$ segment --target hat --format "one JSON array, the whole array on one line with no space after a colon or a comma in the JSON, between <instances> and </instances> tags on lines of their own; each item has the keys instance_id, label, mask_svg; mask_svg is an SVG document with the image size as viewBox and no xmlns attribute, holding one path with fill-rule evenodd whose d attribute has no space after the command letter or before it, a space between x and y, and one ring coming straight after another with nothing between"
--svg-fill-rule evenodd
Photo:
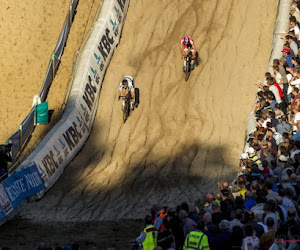
<instances>
[{"instance_id":1,"label":"hat","mask_svg":"<svg viewBox=\"0 0 300 250\"><path fill-rule=\"evenodd\" d=\"M248 159L248 154L247 153L243 153L240 155L240 159L243 160Z\"/></svg>"},{"instance_id":2,"label":"hat","mask_svg":"<svg viewBox=\"0 0 300 250\"><path fill-rule=\"evenodd\" d=\"M290 50L286 48L284 49L280 52L286 53L290 53Z\"/></svg>"},{"instance_id":3,"label":"hat","mask_svg":"<svg viewBox=\"0 0 300 250\"><path fill-rule=\"evenodd\" d=\"M289 35L285 37L288 39L292 39L293 41L293 37Z\"/></svg>"},{"instance_id":4,"label":"hat","mask_svg":"<svg viewBox=\"0 0 300 250\"><path fill-rule=\"evenodd\" d=\"M280 155L279 160L279 161L283 162L287 162L287 157L284 155Z\"/></svg>"},{"instance_id":5,"label":"hat","mask_svg":"<svg viewBox=\"0 0 300 250\"><path fill-rule=\"evenodd\" d=\"M290 11L295 10L296 10L293 6L292 8L291 6Z\"/></svg>"},{"instance_id":6,"label":"hat","mask_svg":"<svg viewBox=\"0 0 300 250\"><path fill-rule=\"evenodd\" d=\"M254 148L253 147L249 147L247 151L247 153L252 154L256 153L255 152Z\"/></svg>"}]
</instances>

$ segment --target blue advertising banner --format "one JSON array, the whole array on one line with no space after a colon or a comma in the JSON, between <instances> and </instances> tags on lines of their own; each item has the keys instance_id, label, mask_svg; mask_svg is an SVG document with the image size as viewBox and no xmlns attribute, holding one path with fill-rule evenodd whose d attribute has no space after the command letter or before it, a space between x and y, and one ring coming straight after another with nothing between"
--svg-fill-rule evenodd
<instances>
[{"instance_id":1,"label":"blue advertising banner","mask_svg":"<svg viewBox=\"0 0 300 250\"><path fill-rule=\"evenodd\" d=\"M37 165L33 165L13 174L7 179L2 183L2 185L7 195L9 200L13 207L15 207L22 201L28 197L39 192L44 189L45 189L45 186L36 166Z\"/></svg>"}]
</instances>

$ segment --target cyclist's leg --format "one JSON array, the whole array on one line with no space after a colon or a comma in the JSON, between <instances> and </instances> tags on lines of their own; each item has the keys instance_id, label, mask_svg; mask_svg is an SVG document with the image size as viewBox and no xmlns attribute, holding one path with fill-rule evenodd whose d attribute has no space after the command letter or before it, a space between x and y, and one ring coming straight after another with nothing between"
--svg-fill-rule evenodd
<instances>
[{"instance_id":1,"label":"cyclist's leg","mask_svg":"<svg viewBox=\"0 0 300 250\"><path fill-rule=\"evenodd\" d=\"M184 54L185 54L183 67L183 71L187 70L186 69L186 68L187 57L189 50L187 46L184 46Z\"/></svg>"},{"instance_id":2,"label":"cyclist's leg","mask_svg":"<svg viewBox=\"0 0 300 250\"><path fill-rule=\"evenodd\" d=\"M192 48L190 48L190 49L192 53L191 68L193 71L194 67L194 63L196 56L196 51Z\"/></svg>"},{"instance_id":3,"label":"cyclist's leg","mask_svg":"<svg viewBox=\"0 0 300 250\"><path fill-rule=\"evenodd\" d=\"M121 92L122 100L122 111L124 109L125 103L125 97L127 92L125 88L123 88Z\"/></svg>"},{"instance_id":4,"label":"cyclist's leg","mask_svg":"<svg viewBox=\"0 0 300 250\"><path fill-rule=\"evenodd\" d=\"M135 93L134 89L131 89L130 93L131 95L131 96L130 104L132 111L134 106L135 100Z\"/></svg>"}]
</instances>

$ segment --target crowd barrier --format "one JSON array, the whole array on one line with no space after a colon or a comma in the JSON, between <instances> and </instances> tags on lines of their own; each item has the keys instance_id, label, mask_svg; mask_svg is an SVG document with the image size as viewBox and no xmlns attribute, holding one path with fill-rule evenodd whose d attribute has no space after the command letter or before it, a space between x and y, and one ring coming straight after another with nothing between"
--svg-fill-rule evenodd
<instances>
[{"instance_id":1,"label":"crowd barrier","mask_svg":"<svg viewBox=\"0 0 300 250\"><path fill-rule=\"evenodd\" d=\"M51 85L58 69L61 58L68 36L70 29L78 3L78 0L71 0L69 10L64 23L63 27L56 45L48 65L47 71L43 83L42 88L39 94L42 103L45 101ZM20 125L19 130L14 133L7 141L10 141L12 144L12 157L14 163L18 155L23 149L26 144L30 139L35 127L35 111L33 107L27 116Z\"/></svg>"},{"instance_id":2,"label":"crowd barrier","mask_svg":"<svg viewBox=\"0 0 300 250\"><path fill-rule=\"evenodd\" d=\"M278 3L277 10L277 15L276 20L274 26L273 35L272 50L271 52L267 70L269 72L273 72L272 66L273 64L273 60L276 59L280 59L282 56L282 52L284 41L276 34L287 32L285 31L289 29L289 15L290 9L292 2L292 0L280 0L276 3ZM249 115L248 117L246 130L245 143L246 143L249 138L256 130L256 119L254 111L252 110Z\"/></svg>"},{"instance_id":3,"label":"crowd barrier","mask_svg":"<svg viewBox=\"0 0 300 250\"><path fill-rule=\"evenodd\" d=\"M28 197L36 199L42 198L45 192L50 189L62 173L64 169L76 155L87 140L93 124L99 100L102 83L104 76L113 54L119 42L125 18L129 4L129 0L104 0L101 11L89 38L81 52L80 60L75 66L75 75L69 95L64 114L59 121L43 139L40 143L24 162L19 165L15 173L0 185L0 225L18 211L26 202ZM30 174L34 177L28 177Z\"/></svg>"}]
</instances>

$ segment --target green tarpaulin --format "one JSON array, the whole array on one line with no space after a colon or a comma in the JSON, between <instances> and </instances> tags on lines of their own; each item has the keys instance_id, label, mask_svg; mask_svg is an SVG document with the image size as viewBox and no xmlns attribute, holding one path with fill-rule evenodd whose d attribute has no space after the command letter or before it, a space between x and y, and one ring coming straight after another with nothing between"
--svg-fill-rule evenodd
<instances>
[{"instance_id":1,"label":"green tarpaulin","mask_svg":"<svg viewBox=\"0 0 300 250\"><path fill-rule=\"evenodd\" d=\"M48 102L43 102L43 103L36 105L36 123L39 124L48 124Z\"/></svg>"}]
</instances>

